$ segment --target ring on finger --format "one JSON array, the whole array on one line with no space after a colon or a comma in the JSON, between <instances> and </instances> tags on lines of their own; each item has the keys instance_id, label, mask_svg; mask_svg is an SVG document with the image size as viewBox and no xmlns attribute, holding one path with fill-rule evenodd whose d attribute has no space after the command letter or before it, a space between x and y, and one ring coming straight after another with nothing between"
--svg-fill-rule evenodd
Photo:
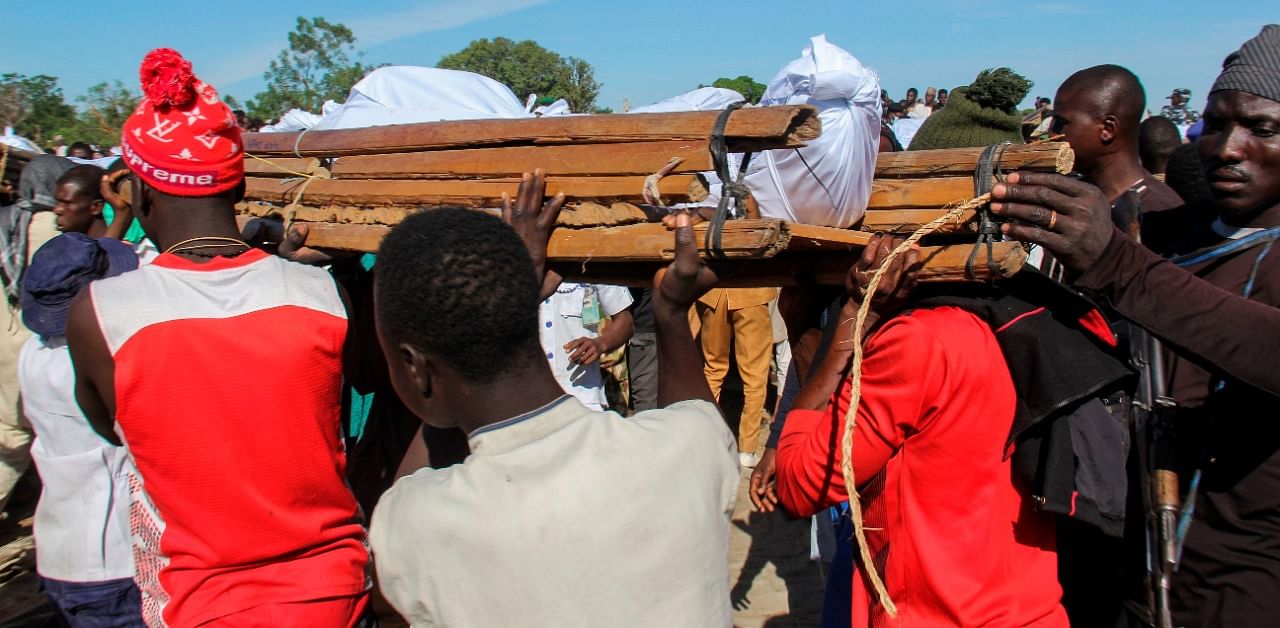
<instances>
[{"instance_id":1,"label":"ring on finger","mask_svg":"<svg viewBox=\"0 0 1280 628\"><path fill-rule=\"evenodd\" d=\"M1051 210L1050 217L1046 229L1051 231L1055 228L1058 218L1058 212L1055 210Z\"/></svg>"}]
</instances>

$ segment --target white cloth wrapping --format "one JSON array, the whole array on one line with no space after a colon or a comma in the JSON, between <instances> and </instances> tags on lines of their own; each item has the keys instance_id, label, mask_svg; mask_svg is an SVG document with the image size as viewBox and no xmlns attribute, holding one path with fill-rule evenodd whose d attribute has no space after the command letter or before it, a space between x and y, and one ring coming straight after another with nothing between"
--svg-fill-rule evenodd
<instances>
[{"instance_id":1,"label":"white cloth wrapping","mask_svg":"<svg viewBox=\"0 0 1280 628\"><path fill-rule=\"evenodd\" d=\"M540 117L548 117L572 115L577 115L572 112L568 103L565 99L561 98L548 105L538 106L533 109L533 115Z\"/></svg>"},{"instance_id":2,"label":"white cloth wrapping","mask_svg":"<svg viewBox=\"0 0 1280 628\"><path fill-rule=\"evenodd\" d=\"M879 77L846 51L828 42L823 34L813 37L800 58L789 63L771 80L760 106L810 104L818 108L822 129L821 136L803 148L771 150L756 154L749 165L745 182L758 203L763 216L810 224L846 228L859 221L866 209L871 191L878 146L881 110ZM705 203L718 203L720 190L717 177L711 175L712 194ZM731 172L736 173L738 156L731 156Z\"/></svg>"},{"instance_id":3,"label":"white cloth wrapping","mask_svg":"<svg viewBox=\"0 0 1280 628\"><path fill-rule=\"evenodd\" d=\"M470 72L411 66L389 66L374 70L353 86L345 103L328 113L314 126L313 130L357 128L450 120L527 118L532 116L508 87L492 79Z\"/></svg>"},{"instance_id":4,"label":"white cloth wrapping","mask_svg":"<svg viewBox=\"0 0 1280 628\"><path fill-rule=\"evenodd\" d=\"M277 122L261 127L259 132L295 132L310 129L320 122L322 116L295 108L285 113Z\"/></svg>"},{"instance_id":5,"label":"white cloth wrapping","mask_svg":"<svg viewBox=\"0 0 1280 628\"><path fill-rule=\"evenodd\" d=\"M0 144L4 144L17 149L43 154L44 150L27 138L9 133L11 128L5 127L6 134L0 135Z\"/></svg>"},{"instance_id":6,"label":"white cloth wrapping","mask_svg":"<svg viewBox=\"0 0 1280 628\"><path fill-rule=\"evenodd\" d=\"M659 113L722 110L734 103L743 101L744 97L736 91L724 88L708 87L703 87L651 104L631 109L626 113Z\"/></svg>"}]
</instances>

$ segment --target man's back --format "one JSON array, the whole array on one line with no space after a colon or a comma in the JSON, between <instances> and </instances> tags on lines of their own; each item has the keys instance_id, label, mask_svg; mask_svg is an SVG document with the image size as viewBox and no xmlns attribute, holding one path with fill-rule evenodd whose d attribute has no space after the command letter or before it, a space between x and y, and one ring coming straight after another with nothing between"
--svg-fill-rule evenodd
<instances>
[{"instance_id":1,"label":"man's back","mask_svg":"<svg viewBox=\"0 0 1280 628\"><path fill-rule=\"evenodd\" d=\"M415 626L727 626L732 623L727 574L728 527L739 480L734 440L713 405L700 401L683 402L623 419L614 413L593 412L568 395L539 410L483 428L471 434L472 455L462 464L443 470L424 469L400 481L381 499L370 530L382 591Z\"/></svg>"},{"instance_id":2,"label":"man's back","mask_svg":"<svg viewBox=\"0 0 1280 628\"><path fill-rule=\"evenodd\" d=\"M1066 626L1067 620L1060 602L1052 519L1035 511L1015 487L1006 441L1012 427L1016 398L1010 375L992 328L974 314L952 307L917 310L889 321L868 341L862 369L861 395L854 439L854 468L862 489L868 544L900 613L896 625ZM838 401L825 411L792 410L779 445L779 497L791 512L806 514L848 498L840 474L838 441L851 392L847 378L836 395ZM854 575L854 625L888 621L884 609L874 604L861 575Z\"/></svg>"},{"instance_id":3,"label":"man's back","mask_svg":"<svg viewBox=\"0 0 1280 628\"><path fill-rule=\"evenodd\" d=\"M234 258L217 258L201 265L170 254L137 271L92 284L90 290L101 331L115 363L116 422L141 476L133 482L131 516L138 581L144 592L144 612L152 624L193 625L267 603L297 602L358 594L366 588L367 553L358 508L343 479L345 461L339 423L342 348L347 328L344 309L333 281L324 272L251 251Z\"/></svg>"}]
</instances>

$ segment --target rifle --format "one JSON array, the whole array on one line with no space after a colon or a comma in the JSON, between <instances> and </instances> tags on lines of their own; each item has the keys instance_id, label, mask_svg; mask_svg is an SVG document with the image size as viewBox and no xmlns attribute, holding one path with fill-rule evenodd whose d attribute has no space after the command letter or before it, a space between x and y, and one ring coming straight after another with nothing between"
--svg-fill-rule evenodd
<instances>
[{"instance_id":1,"label":"rifle","mask_svg":"<svg viewBox=\"0 0 1280 628\"><path fill-rule=\"evenodd\" d=\"M1160 341L1139 326L1129 323L1132 362L1139 372L1138 386L1132 403L1135 440L1138 454L1146 518L1147 566L1151 598L1152 617L1156 628L1173 628L1170 606L1170 590L1177 563L1176 527L1180 503L1179 487L1172 436L1171 415L1177 404L1166 394L1163 351ZM1140 205L1136 191L1130 190L1113 207L1113 219L1133 237L1140 242Z\"/></svg>"}]
</instances>

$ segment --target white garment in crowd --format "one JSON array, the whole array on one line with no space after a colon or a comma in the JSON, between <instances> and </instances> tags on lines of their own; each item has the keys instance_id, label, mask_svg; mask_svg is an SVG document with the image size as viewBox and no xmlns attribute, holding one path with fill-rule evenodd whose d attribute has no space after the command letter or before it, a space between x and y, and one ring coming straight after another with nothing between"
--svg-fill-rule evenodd
<instances>
[{"instance_id":1,"label":"white garment in crowd","mask_svg":"<svg viewBox=\"0 0 1280 628\"><path fill-rule=\"evenodd\" d=\"M633 302L629 289L623 287L563 282L552 296L543 301L539 309L539 329L540 341L554 375L564 390L593 410L603 410L608 404L599 362L583 365L572 363L564 345L579 338L597 338L599 334L599 319L613 316L627 309ZM584 307L593 297L598 306L598 314L594 323L589 317L584 321Z\"/></svg>"},{"instance_id":2,"label":"white garment in crowd","mask_svg":"<svg viewBox=\"0 0 1280 628\"><path fill-rule=\"evenodd\" d=\"M735 440L715 406L705 401L686 401L624 418L614 412L594 412L566 395L542 408L474 431L469 436L471 455L461 464L444 469L425 468L399 481L382 497L373 514L370 535L381 592L414 627L490 628L500 626L625 626L639 628L725 628L733 624L727 559L729 526L740 478Z\"/></svg>"},{"instance_id":3,"label":"white garment in crowd","mask_svg":"<svg viewBox=\"0 0 1280 628\"><path fill-rule=\"evenodd\" d=\"M912 119L925 120L931 115L932 111L931 107L918 100L914 105L910 106L907 110L907 117Z\"/></svg>"},{"instance_id":4,"label":"white garment in crowd","mask_svg":"<svg viewBox=\"0 0 1280 628\"><path fill-rule=\"evenodd\" d=\"M899 118L893 122L892 127L895 136L904 150L908 149L911 142L915 135L923 124L925 120L914 118Z\"/></svg>"},{"instance_id":5,"label":"white garment in crowd","mask_svg":"<svg viewBox=\"0 0 1280 628\"><path fill-rule=\"evenodd\" d=\"M125 448L113 446L94 431L75 400L73 366L64 336L45 339L32 335L20 350L18 372L24 414L36 432L30 453L44 485L34 516L34 532L39 549L36 556L38 574L44 577L69 582L94 582L134 577L129 520L129 497L128 478L132 467Z\"/></svg>"}]
</instances>

